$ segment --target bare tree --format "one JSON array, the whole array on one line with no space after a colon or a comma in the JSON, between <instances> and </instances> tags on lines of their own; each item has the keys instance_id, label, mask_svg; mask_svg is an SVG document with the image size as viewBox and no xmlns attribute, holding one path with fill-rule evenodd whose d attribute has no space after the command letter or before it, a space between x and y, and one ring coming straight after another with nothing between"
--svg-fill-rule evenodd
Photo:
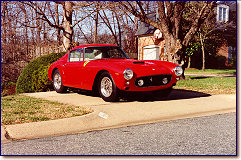
<instances>
[{"instance_id":1,"label":"bare tree","mask_svg":"<svg viewBox=\"0 0 241 160\"><path fill-rule=\"evenodd\" d=\"M93 13L94 12L92 12L85 16L80 19L74 23L73 22L73 17L72 19L73 14L74 6L82 7L87 6L93 4L93 2L78 2L78 3L70 1L55 1L55 3L62 5L63 9L63 15L62 13L63 20L61 25L57 19L60 17L55 17L56 14L59 15L58 14L56 11L56 13L54 16L54 10L53 12L50 6L48 6L50 16L46 14L46 12L44 9L47 7L41 8L40 6L36 1L36 3L29 1L22 1L20 2L27 6L28 6L34 10L38 16L36 16L37 18L42 20L46 22L49 26L54 28L58 30L62 30L63 32L63 45L65 49L65 50L69 50L72 47L73 29L77 24ZM44 1L45 4L50 5L49 3L45 2ZM57 7L55 5L55 10L57 11Z\"/></svg>"},{"instance_id":2,"label":"bare tree","mask_svg":"<svg viewBox=\"0 0 241 160\"><path fill-rule=\"evenodd\" d=\"M59 51L56 46L63 44L66 50L70 49L75 41L83 43L107 43L116 44L123 47L128 52L134 52L136 47L135 42L135 30L138 20L134 21L134 17L130 13L126 12L118 7L116 2L113 2L73 1L9 1L2 1L1 12L1 45L1 51L3 66L5 70L1 75L8 75L8 80L16 79L23 68L29 61L42 55ZM22 61L24 65L18 66ZM13 78L11 73L16 73ZM52 46L56 47L53 51Z\"/></svg>"},{"instance_id":3,"label":"bare tree","mask_svg":"<svg viewBox=\"0 0 241 160\"><path fill-rule=\"evenodd\" d=\"M147 13L143 6L144 6L143 2L139 1L136 2L138 7L138 9L134 7L134 3L129 1L125 2L126 1L120 1L119 4L136 17L137 17L143 22L160 29L163 34L165 41L166 45L166 51L168 54L168 61L170 61L183 66L184 51L190 41L198 30L200 26L204 21L209 13L211 12L214 7L215 3L214 1L206 1L202 2L202 6L199 8L189 8L194 10L193 12L191 24L187 28L184 33L184 29L182 26L182 22L185 8L186 8L187 1L177 1L173 2L169 1L157 1L159 19L155 20L148 18ZM200 3L198 2L187 2L189 3Z\"/></svg>"},{"instance_id":4,"label":"bare tree","mask_svg":"<svg viewBox=\"0 0 241 160\"><path fill-rule=\"evenodd\" d=\"M115 21L116 21L118 26L120 26L118 18L118 16L114 13L112 11L111 16L107 16L106 10L101 10L103 11L99 14L101 19L103 22L107 27L111 33L115 40L115 44L119 46L121 45L119 39L118 41L118 37L120 40L121 36L121 32L120 34L121 31L119 30L118 34L116 30L116 25ZM120 29L120 27L117 28Z\"/></svg>"}]
</instances>

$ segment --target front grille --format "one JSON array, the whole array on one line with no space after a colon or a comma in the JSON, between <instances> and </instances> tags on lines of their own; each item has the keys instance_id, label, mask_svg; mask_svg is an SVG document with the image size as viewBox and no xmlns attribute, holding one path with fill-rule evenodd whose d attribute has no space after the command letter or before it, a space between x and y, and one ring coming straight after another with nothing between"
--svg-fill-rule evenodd
<instances>
[{"instance_id":1,"label":"front grille","mask_svg":"<svg viewBox=\"0 0 241 160\"><path fill-rule=\"evenodd\" d=\"M135 80L135 84L137 87L143 87L156 86L167 85L171 80L172 79L172 75L170 74L164 74L160 75L156 75L148 76L140 77ZM139 80L143 80L144 82L145 83L141 86L138 83ZM167 83L165 84L163 84L163 79L166 78L167 78Z\"/></svg>"}]
</instances>

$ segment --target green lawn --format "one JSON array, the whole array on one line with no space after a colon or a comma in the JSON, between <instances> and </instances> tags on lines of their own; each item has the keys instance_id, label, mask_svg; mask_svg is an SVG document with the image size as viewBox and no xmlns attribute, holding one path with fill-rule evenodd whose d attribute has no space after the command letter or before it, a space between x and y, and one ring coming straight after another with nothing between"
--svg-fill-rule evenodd
<instances>
[{"instance_id":1,"label":"green lawn","mask_svg":"<svg viewBox=\"0 0 241 160\"><path fill-rule=\"evenodd\" d=\"M236 92L236 77L210 77L192 76L186 76L186 80L182 80L178 81L176 86L173 88L178 89L183 89L190 90L207 93L212 94L235 94Z\"/></svg>"},{"instance_id":2,"label":"green lawn","mask_svg":"<svg viewBox=\"0 0 241 160\"><path fill-rule=\"evenodd\" d=\"M227 74L236 75L236 69L206 69L204 73L202 70L196 69L187 69L189 68L185 69L185 73L188 74L186 73L195 74Z\"/></svg>"},{"instance_id":3,"label":"green lawn","mask_svg":"<svg viewBox=\"0 0 241 160\"><path fill-rule=\"evenodd\" d=\"M71 117L75 116L79 116L93 112L91 109L78 106L68 105L50 101L21 95L11 95L7 96L1 97L1 123L6 125L9 124L13 124L30 122L50 120ZM191 76L186 76L186 79L178 81L174 89L182 89L189 90L211 94L236 94L236 77L213 77Z\"/></svg>"},{"instance_id":4,"label":"green lawn","mask_svg":"<svg viewBox=\"0 0 241 160\"><path fill-rule=\"evenodd\" d=\"M50 101L45 100L26 96L20 95L13 95L9 96L1 97L1 123L4 124L13 124L30 122L41 121L71 117L75 116L79 116L93 112L90 109L78 106L68 105Z\"/></svg>"}]
</instances>

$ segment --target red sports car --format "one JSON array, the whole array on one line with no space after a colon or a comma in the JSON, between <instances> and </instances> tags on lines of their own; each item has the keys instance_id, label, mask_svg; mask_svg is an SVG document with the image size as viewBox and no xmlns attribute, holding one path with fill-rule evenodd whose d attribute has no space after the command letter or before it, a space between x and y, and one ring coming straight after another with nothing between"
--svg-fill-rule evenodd
<instances>
[{"instance_id":1,"label":"red sports car","mask_svg":"<svg viewBox=\"0 0 241 160\"><path fill-rule=\"evenodd\" d=\"M181 67L167 61L153 60L135 60L128 57L122 49L115 45L99 44L93 44L89 45L83 45L73 48L64 56L49 67L48 74L49 79L53 82L53 86L57 93L61 93L66 91L67 87L84 89L85 90L97 90L103 100L111 102L112 101L118 101L120 91L130 92L131 91L144 91L163 92L168 94L179 79L183 71Z\"/></svg>"}]
</instances>

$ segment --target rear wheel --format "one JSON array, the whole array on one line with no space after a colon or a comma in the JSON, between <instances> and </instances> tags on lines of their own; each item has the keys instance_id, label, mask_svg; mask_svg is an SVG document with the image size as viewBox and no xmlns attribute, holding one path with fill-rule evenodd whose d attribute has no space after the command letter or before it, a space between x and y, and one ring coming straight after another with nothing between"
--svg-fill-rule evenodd
<instances>
[{"instance_id":1,"label":"rear wheel","mask_svg":"<svg viewBox=\"0 0 241 160\"><path fill-rule=\"evenodd\" d=\"M55 70L53 76L53 86L56 92L58 93L62 93L66 92L67 88L64 86L63 85L61 76L59 70Z\"/></svg>"},{"instance_id":2,"label":"rear wheel","mask_svg":"<svg viewBox=\"0 0 241 160\"><path fill-rule=\"evenodd\" d=\"M101 97L104 101L110 102L114 102L119 100L119 90L115 84L111 76L108 72L103 72L100 77L99 79L98 88L99 93Z\"/></svg>"}]
</instances>

